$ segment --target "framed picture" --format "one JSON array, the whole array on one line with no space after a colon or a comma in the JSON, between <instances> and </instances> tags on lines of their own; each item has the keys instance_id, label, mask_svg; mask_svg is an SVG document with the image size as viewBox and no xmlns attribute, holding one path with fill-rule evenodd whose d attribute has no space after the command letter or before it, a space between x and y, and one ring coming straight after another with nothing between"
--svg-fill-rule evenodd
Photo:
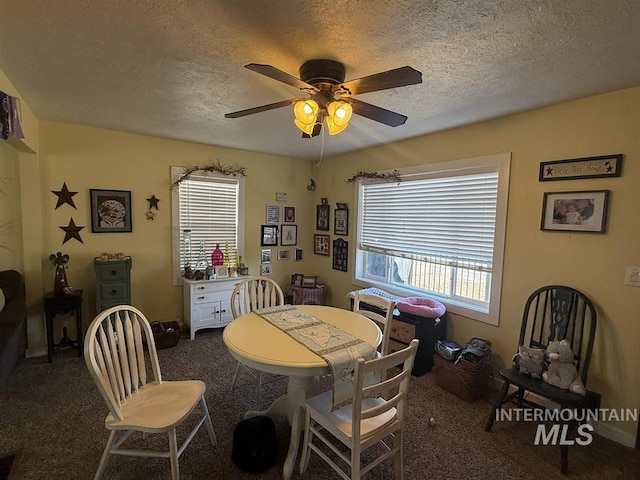
<instances>
[{"instance_id":1,"label":"framed picture","mask_svg":"<svg viewBox=\"0 0 640 480\"><path fill-rule=\"evenodd\" d=\"M281 225L281 246L292 246L297 244L297 225Z\"/></svg>"},{"instance_id":2,"label":"framed picture","mask_svg":"<svg viewBox=\"0 0 640 480\"><path fill-rule=\"evenodd\" d=\"M298 287L300 287L302 286L303 274L293 274L291 277L291 285Z\"/></svg>"},{"instance_id":3,"label":"framed picture","mask_svg":"<svg viewBox=\"0 0 640 480\"><path fill-rule=\"evenodd\" d=\"M266 205L266 223L280 223L280 206L278 205Z\"/></svg>"},{"instance_id":4,"label":"framed picture","mask_svg":"<svg viewBox=\"0 0 640 480\"><path fill-rule=\"evenodd\" d=\"M348 235L348 215L349 209L343 209L339 208L334 211L334 234L339 235Z\"/></svg>"},{"instance_id":5,"label":"framed picture","mask_svg":"<svg viewBox=\"0 0 640 480\"><path fill-rule=\"evenodd\" d=\"M303 276L302 283L301 287L306 288L315 288L317 283L317 277L315 276Z\"/></svg>"},{"instance_id":6,"label":"framed picture","mask_svg":"<svg viewBox=\"0 0 640 480\"><path fill-rule=\"evenodd\" d=\"M270 264L264 264L262 265L261 266L261 275L265 276L267 275L271 275L272 271L272 265Z\"/></svg>"},{"instance_id":7,"label":"framed picture","mask_svg":"<svg viewBox=\"0 0 640 480\"><path fill-rule=\"evenodd\" d=\"M92 233L109 233L132 232L131 197L131 191L115 190L106 190L90 189L91 215Z\"/></svg>"},{"instance_id":8,"label":"framed picture","mask_svg":"<svg viewBox=\"0 0 640 480\"><path fill-rule=\"evenodd\" d=\"M294 252L294 261L302 261L303 259L303 249L299 248L296 248Z\"/></svg>"},{"instance_id":9,"label":"framed picture","mask_svg":"<svg viewBox=\"0 0 640 480\"><path fill-rule=\"evenodd\" d=\"M229 277L229 272L227 267L225 266L216 266L215 268L214 266L216 278L224 278Z\"/></svg>"},{"instance_id":10,"label":"framed picture","mask_svg":"<svg viewBox=\"0 0 640 480\"><path fill-rule=\"evenodd\" d=\"M607 177L617 177L621 176L622 170L622 154L609 155L543 162L540 164L539 177L539 181L569 180L574 179L596 178Z\"/></svg>"},{"instance_id":11,"label":"framed picture","mask_svg":"<svg viewBox=\"0 0 640 480\"><path fill-rule=\"evenodd\" d=\"M284 217L283 222L288 223L295 223L295 207L291 206L285 206L284 208L283 206L284 212Z\"/></svg>"},{"instance_id":12,"label":"framed picture","mask_svg":"<svg viewBox=\"0 0 640 480\"><path fill-rule=\"evenodd\" d=\"M604 233L606 227L608 202L610 190L594 190L592 191L555 192L544 192L541 226L541 230Z\"/></svg>"},{"instance_id":13,"label":"framed picture","mask_svg":"<svg viewBox=\"0 0 640 480\"><path fill-rule=\"evenodd\" d=\"M333 255L332 268L340 271L347 272L348 268L348 242L340 238L333 241Z\"/></svg>"},{"instance_id":14,"label":"framed picture","mask_svg":"<svg viewBox=\"0 0 640 480\"><path fill-rule=\"evenodd\" d=\"M264 264L271 263L271 249L262 249L261 254L261 263Z\"/></svg>"},{"instance_id":15,"label":"framed picture","mask_svg":"<svg viewBox=\"0 0 640 480\"><path fill-rule=\"evenodd\" d=\"M329 211L330 206L327 204L317 205L316 212L316 229L318 230L329 231Z\"/></svg>"},{"instance_id":16,"label":"framed picture","mask_svg":"<svg viewBox=\"0 0 640 480\"><path fill-rule=\"evenodd\" d=\"M278 250L278 260L285 260L289 259L289 250Z\"/></svg>"},{"instance_id":17,"label":"framed picture","mask_svg":"<svg viewBox=\"0 0 640 480\"><path fill-rule=\"evenodd\" d=\"M315 234L314 237L314 253L322 255L329 255L329 235L325 235Z\"/></svg>"},{"instance_id":18,"label":"framed picture","mask_svg":"<svg viewBox=\"0 0 640 480\"><path fill-rule=\"evenodd\" d=\"M261 225L261 246L277 246L278 236L278 225Z\"/></svg>"}]
</instances>

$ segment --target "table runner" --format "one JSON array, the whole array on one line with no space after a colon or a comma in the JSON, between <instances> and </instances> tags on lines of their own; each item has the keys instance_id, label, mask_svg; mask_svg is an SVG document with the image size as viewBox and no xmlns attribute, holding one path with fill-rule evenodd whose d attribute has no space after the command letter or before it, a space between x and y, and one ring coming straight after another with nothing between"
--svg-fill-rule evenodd
<instances>
[{"instance_id":1,"label":"table runner","mask_svg":"<svg viewBox=\"0 0 640 480\"><path fill-rule=\"evenodd\" d=\"M331 369L334 383L333 394L333 411L352 402L355 370L358 358L369 360L375 357L376 351L373 346L329 323L323 321L290 305L283 305L253 311L295 340L325 360Z\"/></svg>"}]
</instances>

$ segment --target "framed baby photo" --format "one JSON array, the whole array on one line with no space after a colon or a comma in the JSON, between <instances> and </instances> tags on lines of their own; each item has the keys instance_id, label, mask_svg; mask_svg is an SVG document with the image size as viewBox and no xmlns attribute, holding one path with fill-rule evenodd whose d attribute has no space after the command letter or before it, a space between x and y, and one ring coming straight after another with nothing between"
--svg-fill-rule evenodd
<instances>
[{"instance_id":1,"label":"framed baby photo","mask_svg":"<svg viewBox=\"0 0 640 480\"><path fill-rule=\"evenodd\" d=\"M610 194L610 190L593 190L589 191L557 192L544 192L541 226L541 230L548 231L558 231L604 233L606 228L608 203Z\"/></svg>"}]
</instances>

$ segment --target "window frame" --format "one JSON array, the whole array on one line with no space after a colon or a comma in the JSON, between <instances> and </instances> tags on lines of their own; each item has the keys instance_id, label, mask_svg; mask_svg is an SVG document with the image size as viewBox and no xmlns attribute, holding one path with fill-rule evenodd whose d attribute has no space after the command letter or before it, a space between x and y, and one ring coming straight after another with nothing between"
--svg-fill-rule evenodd
<instances>
[{"instance_id":1,"label":"window frame","mask_svg":"<svg viewBox=\"0 0 640 480\"><path fill-rule=\"evenodd\" d=\"M471 301L462 301L431 293L427 295L447 305L447 311L492 325L498 326L501 300L501 291L504 261L511 153L510 151L496 154L421 165L397 170L399 177L406 180L421 175L453 176L464 171L491 168L498 172L498 180L493 257L488 308L476 305ZM366 277L363 271L365 251L359 248L362 229L361 216L362 186L376 181L374 180L360 179L355 190L356 220L356 240L352 280L353 284L362 287L377 287L401 296L417 296L416 291L399 285Z\"/></svg>"},{"instance_id":2,"label":"window frame","mask_svg":"<svg viewBox=\"0 0 640 480\"><path fill-rule=\"evenodd\" d=\"M213 179L213 182L217 178L223 179L228 182L231 179L238 181L238 194L236 236L237 234L237 249L240 255L244 251L245 223L245 177L242 175L227 175L220 173L213 172L199 173L203 171L197 171L191 174L191 177L203 179ZM180 265L180 250L182 237L181 233L179 211L180 211L179 192L179 188L174 188L171 195L172 203L172 264L173 282L174 286L179 286L183 284L182 279L182 269ZM171 166L171 182L172 184L179 179L182 174L187 170L187 167L183 167Z\"/></svg>"}]
</instances>

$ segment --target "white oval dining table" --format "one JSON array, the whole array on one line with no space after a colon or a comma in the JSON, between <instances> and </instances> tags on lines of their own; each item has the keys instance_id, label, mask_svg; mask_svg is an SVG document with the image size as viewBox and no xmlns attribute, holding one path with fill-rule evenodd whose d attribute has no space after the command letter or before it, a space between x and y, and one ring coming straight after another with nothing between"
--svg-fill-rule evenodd
<instances>
[{"instance_id":1,"label":"white oval dining table","mask_svg":"<svg viewBox=\"0 0 640 480\"><path fill-rule=\"evenodd\" d=\"M224 328L223 339L231 355L243 364L263 372L289 376L287 393L275 400L266 411L248 411L244 418L259 415L266 415L272 418L287 417L291 427L291 438L288 452L283 467L283 475L286 480L290 479L292 475L304 419L304 403L307 398L317 393L318 376L330 373L330 368L325 360L255 313L251 312L235 319ZM296 305L295 307L325 322L329 323L377 348L382 341L382 333L379 327L368 318L345 309L315 305Z\"/></svg>"}]
</instances>

